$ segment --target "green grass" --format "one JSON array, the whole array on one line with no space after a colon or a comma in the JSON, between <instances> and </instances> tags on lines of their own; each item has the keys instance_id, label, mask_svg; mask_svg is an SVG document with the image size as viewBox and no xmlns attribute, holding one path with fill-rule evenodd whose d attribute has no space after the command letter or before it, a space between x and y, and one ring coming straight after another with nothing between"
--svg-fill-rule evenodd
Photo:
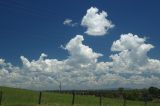
<instances>
[{"instance_id":1,"label":"green grass","mask_svg":"<svg viewBox=\"0 0 160 106\"><path fill-rule=\"evenodd\" d=\"M38 106L38 100L39 92L28 90L19 89L13 88L1 87L1 88L3 92L2 106ZM72 100L72 95L70 94L64 94L49 92L43 92L42 95L42 102L41 100L42 106L71 106ZM88 96L76 95L75 98L75 105L73 106L99 106L99 98L94 96ZM103 106L123 106L123 100L119 99L103 98L102 101ZM126 106L144 106L144 102L140 101L127 101L126 104ZM160 106L160 103L149 102L147 105L148 106Z\"/></svg>"},{"instance_id":2,"label":"green grass","mask_svg":"<svg viewBox=\"0 0 160 106\"><path fill-rule=\"evenodd\" d=\"M2 87L3 96L2 99L2 105L9 105L24 104L37 104L38 92L31 91L27 90L12 88Z\"/></svg>"}]
</instances>

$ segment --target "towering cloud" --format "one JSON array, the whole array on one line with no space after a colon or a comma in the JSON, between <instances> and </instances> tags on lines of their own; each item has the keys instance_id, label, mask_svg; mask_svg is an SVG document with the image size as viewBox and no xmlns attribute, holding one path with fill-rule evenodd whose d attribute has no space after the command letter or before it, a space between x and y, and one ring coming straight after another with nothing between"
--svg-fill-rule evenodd
<instances>
[{"instance_id":1,"label":"towering cloud","mask_svg":"<svg viewBox=\"0 0 160 106\"><path fill-rule=\"evenodd\" d=\"M66 45L65 49L68 50L69 54L70 54L69 61L70 61L74 62L71 64L75 63L84 64L88 64L97 62L97 58L101 56L102 56L102 54L93 52L93 50L87 46L82 44L82 42L84 39L82 35L77 35L75 38L71 39L67 45Z\"/></svg>"},{"instance_id":2,"label":"towering cloud","mask_svg":"<svg viewBox=\"0 0 160 106\"><path fill-rule=\"evenodd\" d=\"M87 35L96 36L101 36L105 35L108 31L110 29L114 27L114 26L111 21L107 19L107 12L104 11L100 12L99 12L98 8L94 7L90 7L92 8L88 9L86 14L83 18L81 22L81 25L87 28L87 31L85 33L89 34Z\"/></svg>"},{"instance_id":3,"label":"towering cloud","mask_svg":"<svg viewBox=\"0 0 160 106\"><path fill-rule=\"evenodd\" d=\"M128 34L122 34L120 39L114 42L113 43L112 48L111 46L111 50L116 52L120 52L120 53L113 55L111 55L111 57L115 63L116 64L120 65L116 67L123 67L132 68L129 70L133 70L134 68L141 67L144 65L146 65L148 63L149 59L147 55L147 54L154 46L150 44L147 44L145 43L146 39L144 38L140 38L136 35L134 35L130 33ZM127 70L126 68L125 70Z\"/></svg>"}]
</instances>

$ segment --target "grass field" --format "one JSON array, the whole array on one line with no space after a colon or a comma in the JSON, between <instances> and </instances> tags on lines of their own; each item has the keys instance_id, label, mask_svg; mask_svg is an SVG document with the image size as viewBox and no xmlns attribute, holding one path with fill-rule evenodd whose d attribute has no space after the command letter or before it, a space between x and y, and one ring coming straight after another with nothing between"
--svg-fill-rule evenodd
<instances>
[{"instance_id":1,"label":"grass field","mask_svg":"<svg viewBox=\"0 0 160 106\"><path fill-rule=\"evenodd\" d=\"M1 87L2 92L3 90L2 106L38 106L38 102L39 92L27 90L13 88ZM41 105L44 106L71 106L72 100L72 95L70 94L63 94L51 92L43 92L42 95ZM99 97L92 96L88 96L76 95L75 98L75 106L99 106ZM103 106L123 106L123 100L119 99L103 98L102 101ZM144 106L144 102L138 101L127 101L126 104L126 106ZM147 106L160 106L160 103L149 102L148 101Z\"/></svg>"}]
</instances>

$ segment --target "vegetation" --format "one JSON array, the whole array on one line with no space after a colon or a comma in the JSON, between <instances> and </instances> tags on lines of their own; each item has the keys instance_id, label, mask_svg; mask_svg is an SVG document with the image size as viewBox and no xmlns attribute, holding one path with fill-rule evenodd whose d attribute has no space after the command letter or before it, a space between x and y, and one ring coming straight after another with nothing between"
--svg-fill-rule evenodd
<instances>
[{"instance_id":1,"label":"vegetation","mask_svg":"<svg viewBox=\"0 0 160 106\"><path fill-rule=\"evenodd\" d=\"M77 90L75 97L75 102L74 106L99 106L100 98L99 96L101 95L102 97L102 102L103 106L124 106L124 101L123 96L125 95L127 100L126 101L126 106L144 106L145 102L144 103L144 99L138 99L144 96L143 93L144 91L144 94L150 95L151 99L151 100L147 102L147 106L160 106L160 102L158 101L159 93L159 88L157 91L157 88L153 87L152 87L147 90L126 90L122 89L110 91L98 91L101 92L103 93L99 93L97 92L95 95L95 91L86 91L84 92L80 91L78 92ZM2 98L2 106L21 106L25 105L30 106L37 106L39 102L39 92L37 91L35 91L20 89L13 88L1 87L2 93L3 91ZM73 96L71 91L58 93L58 90L57 92L53 92L49 91L50 92L44 91L46 92L42 92L41 105L44 106L71 106L72 102L72 98ZM157 98L157 102L156 100Z\"/></svg>"}]
</instances>

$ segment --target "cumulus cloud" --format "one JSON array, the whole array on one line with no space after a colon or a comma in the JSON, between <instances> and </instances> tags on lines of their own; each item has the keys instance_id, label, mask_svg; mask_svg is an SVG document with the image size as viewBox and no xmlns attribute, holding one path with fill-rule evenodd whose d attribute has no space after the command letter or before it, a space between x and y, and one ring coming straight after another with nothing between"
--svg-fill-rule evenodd
<instances>
[{"instance_id":1,"label":"cumulus cloud","mask_svg":"<svg viewBox=\"0 0 160 106\"><path fill-rule=\"evenodd\" d=\"M93 52L93 50L87 46L82 44L82 42L84 39L82 35L77 35L75 38L71 39L67 45L66 45L65 49L68 50L69 54L70 54L69 61L70 61L74 62L71 64L77 63L81 64L85 64L96 63L97 62L97 58L101 56L102 56L102 54Z\"/></svg>"},{"instance_id":2,"label":"cumulus cloud","mask_svg":"<svg viewBox=\"0 0 160 106\"><path fill-rule=\"evenodd\" d=\"M108 14L105 11L99 12L99 9L95 7L92 7L88 9L86 14L87 15L83 16L81 23L81 25L87 28L87 31L85 33L89 34L87 35L98 36L102 36L106 34L107 34L108 30L114 27L114 26L111 21L107 19Z\"/></svg>"},{"instance_id":3,"label":"cumulus cloud","mask_svg":"<svg viewBox=\"0 0 160 106\"><path fill-rule=\"evenodd\" d=\"M154 48L154 46L150 44L147 44L145 43L146 39L144 38L140 38L136 35L131 34L133 33L130 33L126 34L122 34L120 39L116 41L114 41L112 46L111 49L112 51L119 52L118 54L114 54L110 56L113 59L114 63L114 64L118 64L117 67L121 67L126 68L129 68L124 70L133 70L142 66L147 64L149 61L149 56L148 58L147 54L150 50L150 49Z\"/></svg>"},{"instance_id":4,"label":"cumulus cloud","mask_svg":"<svg viewBox=\"0 0 160 106\"><path fill-rule=\"evenodd\" d=\"M59 83L62 82L62 89L98 89L107 88L124 87L141 88L145 87L154 86L160 87L160 60L156 59L151 59L147 54L154 46L151 44L146 43L146 38L141 38L137 35L130 33L128 34L122 34L119 39L113 42L111 49L114 53L110 55L111 61L108 62L98 61L99 57L104 56L100 53L98 53L88 46L83 44L84 39L82 35L77 35L73 38L65 45L64 49L68 51L69 55L67 59L61 60L53 59L49 59L46 54L42 53L39 58L40 59L34 60L29 60L25 57L21 55L22 66L18 67L15 66L10 63L4 61L4 59L0 59L0 85L33 89L58 89Z\"/></svg>"},{"instance_id":5,"label":"cumulus cloud","mask_svg":"<svg viewBox=\"0 0 160 106\"><path fill-rule=\"evenodd\" d=\"M65 19L63 23L65 25L67 25L73 27L77 26L78 24L73 22L73 20L69 19Z\"/></svg>"}]
</instances>

